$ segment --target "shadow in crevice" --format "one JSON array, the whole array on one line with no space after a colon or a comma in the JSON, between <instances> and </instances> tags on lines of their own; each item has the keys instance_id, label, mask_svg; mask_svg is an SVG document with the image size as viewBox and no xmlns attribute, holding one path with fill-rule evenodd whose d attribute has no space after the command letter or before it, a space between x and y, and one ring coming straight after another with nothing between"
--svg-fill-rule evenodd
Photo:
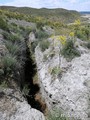
<instances>
[{"instance_id":1,"label":"shadow in crevice","mask_svg":"<svg viewBox=\"0 0 90 120\"><path fill-rule=\"evenodd\" d=\"M30 51L27 47L26 52L26 58L27 58L25 63L24 70L24 83L22 87L22 90L25 84L29 86L27 87L30 88L28 95L24 96L26 97L28 102L31 106L31 107L36 109L42 112L46 111L45 110L46 105L44 103L44 105L45 106L43 110L43 106L42 101L40 100L36 100L35 98L37 93L39 93L40 89L39 84L34 84L33 82L33 78L37 71L35 62L32 60Z\"/></svg>"}]
</instances>

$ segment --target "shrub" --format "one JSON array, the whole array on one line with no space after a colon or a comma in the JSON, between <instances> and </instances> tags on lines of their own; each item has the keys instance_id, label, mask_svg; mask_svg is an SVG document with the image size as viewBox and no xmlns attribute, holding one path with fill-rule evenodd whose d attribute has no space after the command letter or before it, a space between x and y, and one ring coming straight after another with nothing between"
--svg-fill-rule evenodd
<instances>
[{"instance_id":1,"label":"shrub","mask_svg":"<svg viewBox=\"0 0 90 120\"><path fill-rule=\"evenodd\" d=\"M89 41L86 45L89 50L90 48L90 43Z\"/></svg>"},{"instance_id":2,"label":"shrub","mask_svg":"<svg viewBox=\"0 0 90 120\"><path fill-rule=\"evenodd\" d=\"M4 56L2 60L4 71L5 72L7 73L13 70L16 65L17 61L18 60L14 57L13 57L9 54L5 56Z\"/></svg>"},{"instance_id":3,"label":"shrub","mask_svg":"<svg viewBox=\"0 0 90 120\"><path fill-rule=\"evenodd\" d=\"M46 32L39 30L38 30L35 35L36 37L36 38L40 39L44 38L48 38L49 36Z\"/></svg>"},{"instance_id":4,"label":"shrub","mask_svg":"<svg viewBox=\"0 0 90 120\"><path fill-rule=\"evenodd\" d=\"M18 54L20 50L20 46L14 43L15 44L11 43L13 42L7 41L6 40L5 45L9 52L10 53L14 56L14 55L18 55Z\"/></svg>"},{"instance_id":5,"label":"shrub","mask_svg":"<svg viewBox=\"0 0 90 120\"><path fill-rule=\"evenodd\" d=\"M83 30L87 39L88 41L90 37L90 28L87 26L86 26L81 30Z\"/></svg>"},{"instance_id":6,"label":"shrub","mask_svg":"<svg viewBox=\"0 0 90 120\"><path fill-rule=\"evenodd\" d=\"M82 40L87 40L87 38L84 31L77 30L76 32L76 36Z\"/></svg>"},{"instance_id":7,"label":"shrub","mask_svg":"<svg viewBox=\"0 0 90 120\"><path fill-rule=\"evenodd\" d=\"M81 26L77 29L76 29L75 33L77 37L83 40L89 40L90 38L90 30L89 26L85 25L87 26L84 25L82 26Z\"/></svg>"},{"instance_id":8,"label":"shrub","mask_svg":"<svg viewBox=\"0 0 90 120\"><path fill-rule=\"evenodd\" d=\"M3 88L7 88L8 86L7 81L2 81L0 84L0 88L2 89Z\"/></svg>"},{"instance_id":9,"label":"shrub","mask_svg":"<svg viewBox=\"0 0 90 120\"><path fill-rule=\"evenodd\" d=\"M43 25L44 27L44 22L43 24L40 20L40 22L37 22L37 28L42 30Z\"/></svg>"},{"instance_id":10,"label":"shrub","mask_svg":"<svg viewBox=\"0 0 90 120\"><path fill-rule=\"evenodd\" d=\"M55 75L59 75L61 73L61 69L58 67L56 66L52 69L51 74Z\"/></svg>"},{"instance_id":11,"label":"shrub","mask_svg":"<svg viewBox=\"0 0 90 120\"><path fill-rule=\"evenodd\" d=\"M17 34L21 32L21 30L18 25L16 25L13 23L9 25L9 28L10 32L17 33Z\"/></svg>"},{"instance_id":12,"label":"shrub","mask_svg":"<svg viewBox=\"0 0 90 120\"><path fill-rule=\"evenodd\" d=\"M30 89L27 84L25 84L22 90L22 95L25 97L29 95L29 93Z\"/></svg>"},{"instance_id":13,"label":"shrub","mask_svg":"<svg viewBox=\"0 0 90 120\"><path fill-rule=\"evenodd\" d=\"M0 28L7 31L9 30L8 27L8 25L6 21L1 18L1 15L0 18Z\"/></svg>"},{"instance_id":14,"label":"shrub","mask_svg":"<svg viewBox=\"0 0 90 120\"><path fill-rule=\"evenodd\" d=\"M30 27L24 27L20 26L21 31L22 29L21 35L22 33L23 37L27 39L29 35L32 30L32 28ZM34 31L35 31L35 30L34 29Z\"/></svg>"},{"instance_id":15,"label":"shrub","mask_svg":"<svg viewBox=\"0 0 90 120\"><path fill-rule=\"evenodd\" d=\"M12 34L7 32L3 32L3 34L4 38L12 42L17 42L18 43L22 41L23 41L23 39L21 35L17 34Z\"/></svg>"},{"instance_id":16,"label":"shrub","mask_svg":"<svg viewBox=\"0 0 90 120\"><path fill-rule=\"evenodd\" d=\"M42 42L41 40L39 45L43 53L46 49L48 49L50 45L50 42L47 40L43 40Z\"/></svg>"},{"instance_id":17,"label":"shrub","mask_svg":"<svg viewBox=\"0 0 90 120\"><path fill-rule=\"evenodd\" d=\"M68 39L64 47L62 48L61 53L65 58L73 59L74 57L79 56L80 56L80 52L75 48L73 40L69 39L69 41Z\"/></svg>"}]
</instances>

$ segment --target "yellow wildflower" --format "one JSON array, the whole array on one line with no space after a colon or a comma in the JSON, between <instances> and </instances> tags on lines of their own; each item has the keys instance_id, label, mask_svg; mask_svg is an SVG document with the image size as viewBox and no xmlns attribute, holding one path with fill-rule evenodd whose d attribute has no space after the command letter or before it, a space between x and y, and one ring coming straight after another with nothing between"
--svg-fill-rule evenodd
<instances>
[{"instance_id":1,"label":"yellow wildflower","mask_svg":"<svg viewBox=\"0 0 90 120\"><path fill-rule=\"evenodd\" d=\"M59 35L58 40L60 40L61 44L64 45L66 44L66 36L60 36Z\"/></svg>"},{"instance_id":2,"label":"yellow wildflower","mask_svg":"<svg viewBox=\"0 0 90 120\"><path fill-rule=\"evenodd\" d=\"M69 36L72 37L74 37L74 32L70 32Z\"/></svg>"},{"instance_id":3,"label":"yellow wildflower","mask_svg":"<svg viewBox=\"0 0 90 120\"><path fill-rule=\"evenodd\" d=\"M80 23L82 22L78 19L79 20L75 20L75 24L78 25L82 24Z\"/></svg>"}]
</instances>

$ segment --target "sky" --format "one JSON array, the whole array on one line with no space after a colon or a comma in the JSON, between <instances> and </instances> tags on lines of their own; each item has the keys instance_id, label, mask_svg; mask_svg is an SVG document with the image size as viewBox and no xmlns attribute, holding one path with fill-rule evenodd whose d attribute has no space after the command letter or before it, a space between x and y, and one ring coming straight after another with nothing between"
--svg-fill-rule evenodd
<instances>
[{"instance_id":1,"label":"sky","mask_svg":"<svg viewBox=\"0 0 90 120\"><path fill-rule=\"evenodd\" d=\"M0 6L4 5L9 6L14 6L23 7L21 6L25 7L23 6L27 7L40 8L62 8L71 10L84 11L90 11L90 0L0 0Z\"/></svg>"}]
</instances>

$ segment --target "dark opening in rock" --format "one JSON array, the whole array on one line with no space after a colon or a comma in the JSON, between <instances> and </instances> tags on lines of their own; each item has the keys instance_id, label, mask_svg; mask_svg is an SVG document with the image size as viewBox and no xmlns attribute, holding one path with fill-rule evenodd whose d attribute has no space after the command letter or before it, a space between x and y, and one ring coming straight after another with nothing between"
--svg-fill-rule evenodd
<instances>
[{"instance_id":1,"label":"dark opening in rock","mask_svg":"<svg viewBox=\"0 0 90 120\"><path fill-rule=\"evenodd\" d=\"M41 98L40 100L36 100L35 98L37 94L38 92L39 94L40 89L39 84L33 83L33 78L37 71L36 69L36 65L34 61L32 60L30 51L27 47L26 54L26 60L24 70L24 79L23 88L26 83L30 89L28 93L29 94L24 97L26 97L28 102L31 106L31 107L36 109L44 113L45 109L46 109L46 105L44 103L45 107L43 107L43 106Z\"/></svg>"}]
</instances>

